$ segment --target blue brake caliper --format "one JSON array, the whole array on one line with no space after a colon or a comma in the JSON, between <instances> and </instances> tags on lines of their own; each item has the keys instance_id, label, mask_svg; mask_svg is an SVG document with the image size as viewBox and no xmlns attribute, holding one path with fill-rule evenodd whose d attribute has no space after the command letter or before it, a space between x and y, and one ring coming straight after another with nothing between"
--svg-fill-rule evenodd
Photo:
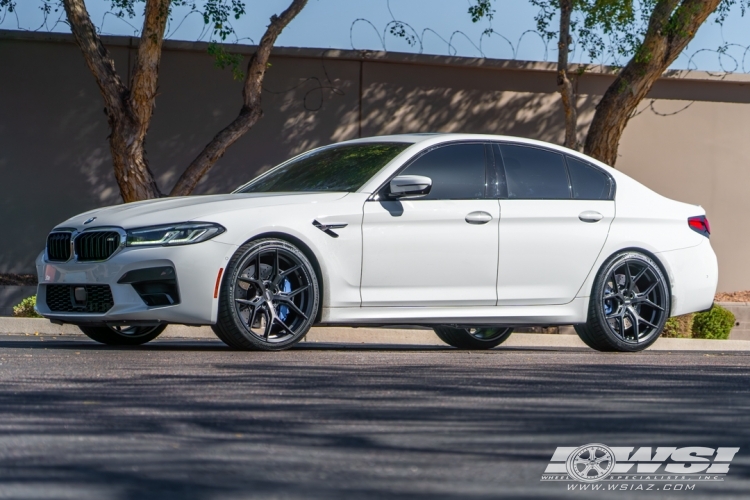
<instances>
[{"instance_id":1,"label":"blue brake caliper","mask_svg":"<svg viewBox=\"0 0 750 500\"><path fill-rule=\"evenodd\" d=\"M284 305L279 305L279 319L285 322L289 312L289 308ZM286 277L283 282L281 288L281 292L288 293L292 291L290 282Z\"/></svg>"}]
</instances>

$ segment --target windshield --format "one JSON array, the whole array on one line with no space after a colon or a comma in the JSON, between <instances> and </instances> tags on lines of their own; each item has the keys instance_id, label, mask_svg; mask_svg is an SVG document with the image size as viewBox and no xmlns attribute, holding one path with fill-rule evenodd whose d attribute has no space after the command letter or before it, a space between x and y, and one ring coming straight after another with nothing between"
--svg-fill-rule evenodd
<instances>
[{"instance_id":1,"label":"windshield","mask_svg":"<svg viewBox=\"0 0 750 500\"><path fill-rule=\"evenodd\" d=\"M240 193L263 192L337 191L342 192L355 192L397 155L412 144L408 143L363 143L349 145L335 146L303 155L272 170L236 191Z\"/></svg>"}]
</instances>

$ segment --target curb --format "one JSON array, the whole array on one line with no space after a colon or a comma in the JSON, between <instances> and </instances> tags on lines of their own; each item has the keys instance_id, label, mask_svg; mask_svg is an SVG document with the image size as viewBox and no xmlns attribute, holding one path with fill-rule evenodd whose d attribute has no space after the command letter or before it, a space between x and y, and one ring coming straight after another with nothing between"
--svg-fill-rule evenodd
<instances>
[{"instance_id":1,"label":"curb","mask_svg":"<svg viewBox=\"0 0 750 500\"><path fill-rule=\"evenodd\" d=\"M446 346L430 329L351 328L345 327L315 327L310 330L303 342L312 343L409 345ZM79 329L72 325L55 325L45 319L0 317L0 335L24 334L29 335L46 335L83 336ZM750 341L740 340L720 340L661 338L648 349L654 351L750 351ZM541 348L573 348L590 349L575 335L565 335L522 333L513 333L502 347ZM181 325L170 325L160 337L167 339L199 339L218 340L210 327L192 327Z\"/></svg>"}]
</instances>

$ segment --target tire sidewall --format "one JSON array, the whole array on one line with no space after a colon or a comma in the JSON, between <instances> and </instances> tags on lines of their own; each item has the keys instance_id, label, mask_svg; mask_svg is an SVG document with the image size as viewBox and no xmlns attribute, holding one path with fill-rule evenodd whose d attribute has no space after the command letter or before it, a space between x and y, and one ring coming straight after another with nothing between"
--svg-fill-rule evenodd
<instances>
[{"instance_id":1,"label":"tire sidewall","mask_svg":"<svg viewBox=\"0 0 750 500\"><path fill-rule=\"evenodd\" d=\"M317 274L312 264L305 254L292 244L284 240L272 238L267 238L250 242L240 247L230 260L222 283L219 308L226 307L231 319L232 325L219 325L226 331L227 326L232 330L227 333L236 338L238 334L242 336L241 347L263 350L283 350L298 342L306 335L316 318L320 302L319 286ZM238 314L235 305L235 284L239 275L247 266L254 253L277 248L290 252L303 264L302 269L312 288L311 298L313 302L312 313L300 329L302 333L282 342L264 342L248 331Z\"/></svg>"},{"instance_id":2,"label":"tire sidewall","mask_svg":"<svg viewBox=\"0 0 750 500\"><path fill-rule=\"evenodd\" d=\"M608 260L602 267L595 281L592 292L590 312L592 319L598 323L599 328L603 331L612 350L627 352L636 352L641 351L652 345L661 335L671 310L671 292L669 284L661 267L650 257L640 252L634 251L626 251L617 254ZM612 269L618 266L625 260L639 260L650 266L657 276L666 302L665 312L658 326L657 333L652 335L648 340L634 344L623 341L611 330L602 307L602 297L608 276Z\"/></svg>"}]
</instances>

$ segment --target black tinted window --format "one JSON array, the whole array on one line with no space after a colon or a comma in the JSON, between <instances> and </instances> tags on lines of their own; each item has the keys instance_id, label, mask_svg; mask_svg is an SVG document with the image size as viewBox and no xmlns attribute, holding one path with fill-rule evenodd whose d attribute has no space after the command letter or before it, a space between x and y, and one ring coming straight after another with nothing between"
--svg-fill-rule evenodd
<instances>
[{"instance_id":1,"label":"black tinted window","mask_svg":"<svg viewBox=\"0 0 750 500\"><path fill-rule=\"evenodd\" d=\"M605 173L581 161L566 155L573 191L573 197L577 199L596 200L602 200L609 199L610 191L610 179Z\"/></svg>"},{"instance_id":2,"label":"black tinted window","mask_svg":"<svg viewBox=\"0 0 750 500\"><path fill-rule=\"evenodd\" d=\"M353 192L357 190L390 161L402 151L412 144L406 143L364 143L362 144L338 146L306 154L270 172L238 191L243 193L258 192L340 191L345 192Z\"/></svg>"},{"instance_id":3,"label":"black tinted window","mask_svg":"<svg viewBox=\"0 0 750 500\"><path fill-rule=\"evenodd\" d=\"M524 146L501 144L500 148L505 168L508 193L508 197L512 199L570 199L570 190L563 156L553 152Z\"/></svg>"},{"instance_id":4,"label":"black tinted window","mask_svg":"<svg viewBox=\"0 0 750 500\"><path fill-rule=\"evenodd\" d=\"M470 199L483 198L485 193L485 149L483 144L457 144L440 147L428 152L417 159L398 175L420 175L429 177L432 181L432 187L430 193L421 199Z\"/></svg>"}]
</instances>

